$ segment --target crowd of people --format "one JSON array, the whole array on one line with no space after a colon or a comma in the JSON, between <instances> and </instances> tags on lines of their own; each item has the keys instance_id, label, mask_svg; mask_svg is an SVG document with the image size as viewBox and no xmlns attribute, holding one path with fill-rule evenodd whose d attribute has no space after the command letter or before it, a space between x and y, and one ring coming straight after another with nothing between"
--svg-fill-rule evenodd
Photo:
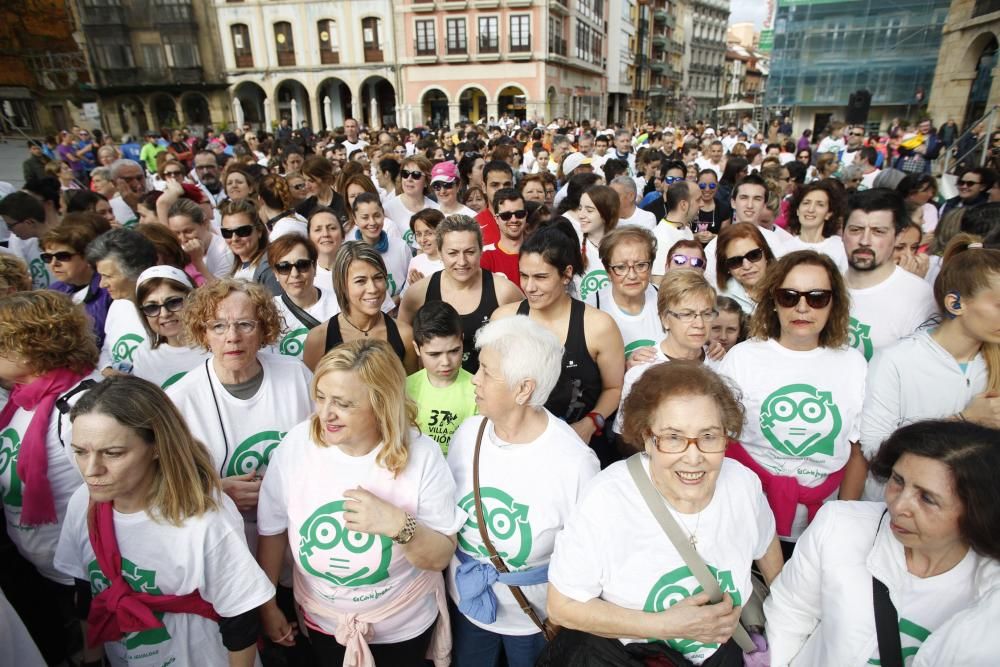
<instances>
[{"instance_id":1,"label":"crowd of people","mask_svg":"<svg viewBox=\"0 0 1000 667\"><path fill-rule=\"evenodd\" d=\"M1000 178L992 168L963 165L956 198L942 199L932 169L946 145L929 120L891 128L887 140L837 121L817 139L776 121L760 132L750 119L717 130L703 123L606 129L584 121L464 123L450 129L367 129L350 117L332 133L290 128L284 119L272 132L151 132L139 146L78 129L30 146L23 189L5 188L0 204L0 495L6 529L0 585L0 664L235 666L472 667L703 665L991 665L1000 647L989 629L1000 612L1000 497L994 481L1000 457Z\"/></svg>"}]
</instances>

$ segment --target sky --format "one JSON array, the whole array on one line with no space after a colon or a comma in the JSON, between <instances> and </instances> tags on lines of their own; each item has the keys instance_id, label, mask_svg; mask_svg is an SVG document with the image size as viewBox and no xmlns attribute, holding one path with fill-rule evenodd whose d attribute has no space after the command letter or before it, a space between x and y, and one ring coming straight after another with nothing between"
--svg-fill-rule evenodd
<instances>
[{"instance_id":1,"label":"sky","mask_svg":"<svg viewBox=\"0 0 1000 667\"><path fill-rule=\"evenodd\" d=\"M729 24L744 22L753 22L759 31L766 16L768 8L768 3L761 0L732 0Z\"/></svg>"}]
</instances>

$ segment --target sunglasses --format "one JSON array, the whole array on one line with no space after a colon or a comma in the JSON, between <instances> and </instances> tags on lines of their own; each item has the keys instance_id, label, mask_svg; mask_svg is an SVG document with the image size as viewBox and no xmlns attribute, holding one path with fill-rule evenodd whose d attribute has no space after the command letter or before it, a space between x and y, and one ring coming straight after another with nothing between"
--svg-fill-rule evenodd
<instances>
[{"instance_id":1,"label":"sunglasses","mask_svg":"<svg viewBox=\"0 0 1000 667\"><path fill-rule=\"evenodd\" d=\"M146 303L141 306L141 310L144 315L149 318L158 317L163 309L170 313L175 313L179 311L184 307L186 297L178 296L166 298L162 304L153 302Z\"/></svg>"},{"instance_id":2,"label":"sunglasses","mask_svg":"<svg viewBox=\"0 0 1000 667\"><path fill-rule=\"evenodd\" d=\"M785 308L791 308L796 307L802 297L804 296L809 307L817 309L825 308L830 304L833 294L832 290L820 290L800 291L784 288L780 288L774 291L774 299L778 306Z\"/></svg>"},{"instance_id":3,"label":"sunglasses","mask_svg":"<svg viewBox=\"0 0 1000 667\"><path fill-rule=\"evenodd\" d=\"M709 189L714 191L717 187L717 183L711 182L713 183L699 183L698 185L699 189L704 190Z\"/></svg>"},{"instance_id":4,"label":"sunglasses","mask_svg":"<svg viewBox=\"0 0 1000 667\"><path fill-rule=\"evenodd\" d=\"M224 239L231 239L234 235L240 238L247 238L254 232L254 225L245 225L235 228L221 228L220 232Z\"/></svg>"},{"instance_id":5,"label":"sunglasses","mask_svg":"<svg viewBox=\"0 0 1000 667\"><path fill-rule=\"evenodd\" d=\"M434 191L449 190L455 187L456 183L454 181L450 182L436 182L432 184L432 188Z\"/></svg>"},{"instance_id":6,"label":"sunglasses","mask_svg":"<svg viewBox=\"0 0 1000 667\"><path fill-rule=\"evenodd\" d=\"M521 219L526 218L527 214L527 209L520 209L518 210L501 212L497 214L497 217L504 221L509 221L514 218Z\"/></svg>"},{"instance_id":7,"label":"sunglasses","mask_svg":"<svg viewBox=\"0 0 1000 667\"><path fill-rule=\"evenodd\" d=\"M678 266L683 266L687 265L695 269L703 269L706 265L706 260L699 257L692 257L680 254L676 254L670 257L671 263Z\"/></svg>"},{"instance_id":8,"label":"sunglasses","mask_svg":"<svg viewBox=\"0 0 1000 667\"><path fill-rule=\"evenodd\" d=\"M752 263L756 263L760 261L764 258L764 252L762 248L757 248L743 255L730 257L725 260L725 266L727 270L731 271L741 267L744 261Z\"/></svg>"},{"instance_id":9,"label":"sunglasses","mask_svg":"<svg viewBox=\"0 0 1000 667\"><path fill-rule=\"evenodd\" d=\"M685 180L685 178L681 176L668 176L663 178L663 182L668 185Z\"/></svg>"},{"instance_id":10,"label":"sunglasses","mask_svg":"<svg viewBox=\"0 0 1000 667\"><path fill-rule=\"evenodd\" d=\"M403 179L418 180L424 176L423 172L418 170L414 171L404 169L400 169L400 177Z\"/></svg>"},{"instance_id":11,"label":"sunglasses","mask_svg":"<svg viewBox=\"0 0 1000 667\"><path fill-rule=\"evenodd\" d=\"M40 257L45 264L51 264L55 260L61 263L64 263L68 261L73 257L78 255L78 253L63 251L53 253L40 253Z\"/></svg>"},{"instance_id":12,"label":"sunglasses","mask_svg":"<svg viewBox=\"0 0 1000 667\"><path fill-rule=\"evenodd\" d=\"M959 186L970 187L982 184L978 181L965 180L961 180L957 182Z\"/></svg>"},{"instance_id":13,"label":"sunglasses","mask_svg":"<svg viewBox=\"0 0 1000 667\"><path fill-rule=\"evenodd\" d=\"M280 275L289 275L294 267L300 274L310 271L314 264L312 260L308 259L301 259L293 262L287 261L282 261L277 263L272 267L275 272Z\"/></svg>"},{"instance_id":14,"label":"sunglasses","mask_svg":"<svg viewBox=\"0 0 1000 667\"><path fill-rule=\"evenodd\" d=\"M165 177L179 177L183 176L184 172L182 171L165 171L164 174Z\"/></svg>"}]
</instances>

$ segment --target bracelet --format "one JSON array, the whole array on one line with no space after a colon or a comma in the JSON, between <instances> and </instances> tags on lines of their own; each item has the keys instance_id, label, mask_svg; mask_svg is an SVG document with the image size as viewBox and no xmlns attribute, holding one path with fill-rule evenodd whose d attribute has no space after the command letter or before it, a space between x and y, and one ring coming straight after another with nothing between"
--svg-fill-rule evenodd
<instances>
[{"instance_id":1,"label":"bracelet","mask_svg":"<svg viewBox=\"0 0 1000 667\"><path fill-rule=\"evenodd\" d=\"M400 545L404 545L410 542L413 538L417 526L415 518L410 513L405 513L405 519L404 524L399 533L391 538L392 541Z\"/></svg>"}]
</instances>

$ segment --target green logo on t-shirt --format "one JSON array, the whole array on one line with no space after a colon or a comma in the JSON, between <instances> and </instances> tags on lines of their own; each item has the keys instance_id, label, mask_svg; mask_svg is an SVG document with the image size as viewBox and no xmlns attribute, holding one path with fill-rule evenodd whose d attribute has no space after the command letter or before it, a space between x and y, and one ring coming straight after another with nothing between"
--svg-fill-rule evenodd
<instances>
[{"instance_id":1,"label":"green logo on t-shirt","mask_svg":"<svg viewBox=\"0 0 1000 667\"><path fill-rule=\"evenodd\" d=\"M857 349L863 353L866 359L870 361L873 354L873 346L870 334L871 332L871 326L863 323L853 317L850 318L849 339L849 345Z\"/></svg>"},{"instance_id":2,"label":"green logo on t-shirt","mask_svg":"<svg viewBox=\"0 0 1000 667\"><path fill-rule=\"evenodd\" d=\"M282 355L297 357L302 354L304 344L304 340L310 329L303 327L301 328L292 330L287 335L283 337L279 345L279 350Z\"/></svg>"},{"instance_id":3,"label":"green logo on t-shirt","mask_svg":"<svg viewBox=\"0 0 1000 667\"><path fill-rule=\"evenodd\" d=\"M39 258L35 258L29 262L29 269L33 287L36 289L43 289L48 287L50 283L50 279L49 274L43 261Z\"/></svg>"},{"instance_id":4,"label":"green logo on t-shirt","mask_svg":"<svg viewBox=\"0 0 1000 667\"><path fill-rule=\"evenodd\" d=\"M128 559L122 558L122 575L133 591L155 595L162 595L162 591L156 586L156 571L140 569ZM155 645L171 639L170 635L165 626L137 632L126 633L124 637L126 649L132 649L145 645ZM110 586L110 582L104 575L95 559L88 564L88 576L95 596ZM162 621L164 613L158 612L154 615Z\"/></svg>"},{"instance_id":5,"label":"green logo on t-shirt","mask_svg":"<svg viewBox=\"0 0 1000 667\"><path fill-rule=\"evenodd\" d=\"M165 390L166 389L181 379L186 375L187 371L183 371L170 376L160 387Z\"/></svg>"},{"instance_id":6,"label":"green logo on t-shirt","mask_svg":"<svg viewBox=\"0 0 1000 667\"><path fill-rule=\"evenodd\" d=\"M237 447L232 456L226 469L226 476L244 475L253 472L263 475L275 447L280 443L286 432L272 431L263 431L247 438Z\"/></svg>"},{"instance_id":7,"label":"green logo on t-shirt","mask_svg":"<svg viewBox=\"0 0 1000 667\"><path fill-rule=\"evenodd\" d=\"M397 285L393 276L390 272L387 276L387 289L389 296L395 296L397 289Z\"/></svg>"},{"instance_id":8,"label":"green logo on t-shirt","mask_svg":"<svg viewBox=\"0 0 1000 667\"><path fill-rule=\"evenodd\" d=\"M836 439L842 427L842 418L830 392L822 392L807 384L791 384L776 390L763 401L760 414L760 427L765 438L778 451L789 456L802 457L818 454L830 456L834 454Z\"/></svg>"},{"instance_id":9,"label":"green logo on t-shirt","mask_svg":"<svg viewBox=\"0 0 1000 667\"><path fill-rule=\"evenodd\" d=\"M17 431L12 428L8 428L0 434L0 476L5 474L9 475L9 483L0 482L1 499L4 505L12 507L22 507L22 483L17 473L16 466L21 440Z\"/></svg>"},{"instance_id":10,"label":"green logo on t-shirt","mask_svg":"<svg viewBox=\"0 0 1000 667\"><path fill-rule=\"evenodd\" d=\"M403 240L407 245L415 247L415 243L414 232L408 229L404 232L403 236Z\"/></svg>"},{"instance_id":11,"label":"green logo on t-shirt","mask_svg":"<svg viewBox=\"0 0 1000 667\"><path fill-rule=\"evenodd\" d=\"M593 293L595 293L604 287L610 282L606 271L602 270L596 270L586 274L581 282L580 289L580 296L581 300L585 300Z\"/></svg>"},{"instance_id":12,"label":"green logo on t-shirt","mask_svg":"<svg viewBox=\"0 0 1000 667\"><path fill-rule=\"evenodd\" d=\"M384 536L348 530L342 517L345 501L341 500L321 506L302 524L299 533L298 559L303 568L311 574L339 586L355 587L375 584L387 578L391 559L392 541Z\"/></svg>"},{"instance_id":13,"label":"green logo on t-shirt","mask_svg":"<svg viewBox=\"0 0 1000 667\"><path fill-rule=\"evenodd\" d=\"M624 349L625 353L625 358L628 359L633 352L639 348L653 346L656 344L653 340L647 339L638 339L626 345Z\"/></svg>"},{"instance_id":14,"label":"green logo on t-shirt","mask_svg":"<svg viewBox=\"0 0 1000 667\"><path fill-rule=\"evenodd\" d=\"M529 506L515 502L511 496L498 488L490 487L481 487L481 496L486 527L494 546L499 554L511 569L523 567L531 553L532 543L532 535L530 523L528 518ZM467 537L479 538L479 530L476 515L474 493L469 493L459 503L459 507L467 513L469 517L457 537L459 544L464 551L488 557L489 553L485 546L474 546Z\"/></svg>"},{"instance_id":15,"label":"green logo on t-shirt","mask_svg":"<svg viewBox=\"0 0 1000 667\"><path fill-rule=\"evenodd\" d=\"M901 654L904 664L908 664L909 660L918 653L922 645L927 639L931 633L929 630L905 618L899 618L899 628L902 647ZM868 660L868 665L881 665L880 659L872 658Z\"/></svg>"},{"instance_id":16,"label":"green logo on t-shirt","mask_svg":"<svg viewBox=\"0 0 1000 667\"><path fill-rule=\"evenodd\" d=\"M144 340L142 336L130 333L122 336L115 342L112 348L112 359L116 362L124 360L132 361L134 352Z\"/></svg>"},{"instance_id":17,"label":"green logo on t-shirt","mask_svg":"<svg viewBox=\"0 0 1000 667\"><path fill-rule=\"evenodd\" d=\"M686 565L663 575L653 586L642 609L647 612L661 612L676 604L684 599L701 593L703 589ZM731 571L720 571L708 564L708 569L715 577L724 593L729 593L735 606L739 606L743 599L735 584ZM704 648L717 649L720 645L716 643L704 644L690 639L670 639L666 642L674 649L686 655L696 652ZM661 641L653 638L649 641ZM690 578L690 582L683 583ZM687 588L693 584L694 588Z\"/></svg>"}]
</instances>

